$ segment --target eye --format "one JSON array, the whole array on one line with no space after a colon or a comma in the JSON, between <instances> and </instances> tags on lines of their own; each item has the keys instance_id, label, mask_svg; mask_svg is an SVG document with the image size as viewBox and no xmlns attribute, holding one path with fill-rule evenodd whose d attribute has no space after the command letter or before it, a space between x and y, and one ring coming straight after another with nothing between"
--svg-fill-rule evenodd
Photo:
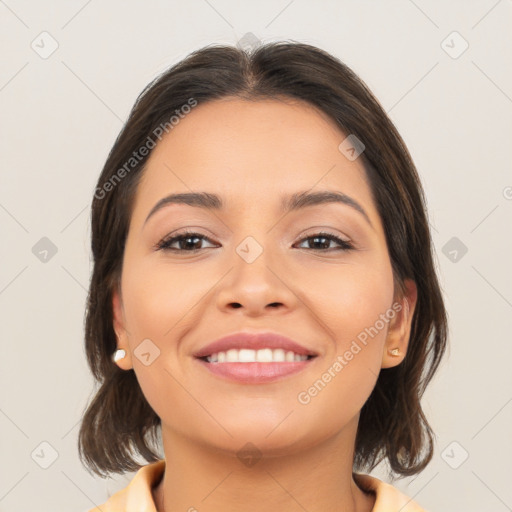
<instances>
[{"instance_id":1,"label":"eye","mask_svg":"<svg viewBox=\"0 0 512 512\"><path fill-rule=\"evenodd\" d=\"M198 247L203 240L213 243L208 237L199 233L191 231L185 231L169 238L165 238L156 244L155 249L158 250L163 250L179 252L194 252L202 249L202 247ZM178 242L178 248L171 246L177 242Z\"/></svg>"},{"instance_id":2,"label":"eye","mask_svg":"<svg viewBox=\"0 0 512 512\"><path fill-rule=\"evenodd\" d=\"M322 247L318 248L308 248L314 250L326 251L333 250L353 250L354 248L351 242L342 239L332 233L324 232L321 232L314 234L300 240L300 242L314 240L316 244L324 245L328 245L332 242L335 242L340 246L337 248Z\"/></svg>"},{"instance_id":3,"label":"eye","mask_svg":"<svg viewBox=\"0 0 512 512\"><path fill-rule=\"evenodd\" d=\"M186 231L170 237L165 238L155 245L155 250L161 250L179 252L194 252L205 248L200 246L202 241L206 241L213 243L211 239L199 233L191 231ZM339 247L329 248L330 247L308 248L312 250L328 251L333 250L351 250L355 248L350 242L342 239L332 233L324 232L320 232L304 238L299 242L314 240L316 244L324 245L328 245L332 242L336 242ZM179 247L171 247L177 243Z\"/></svg>"}]
</instances>

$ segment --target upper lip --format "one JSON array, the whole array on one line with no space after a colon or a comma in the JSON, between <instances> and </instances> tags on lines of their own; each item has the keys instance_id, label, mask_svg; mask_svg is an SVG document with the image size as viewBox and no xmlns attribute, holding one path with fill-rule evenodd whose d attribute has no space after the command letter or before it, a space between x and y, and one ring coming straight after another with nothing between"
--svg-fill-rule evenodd
<instances>
[{"instance_id":1,"label":"upper lip","mask_svg":"<svg viewBox=\"0 0 512 512\"><path fill-rule=\"evenodd\" d=\"M314 356L318 355L318 353L302 345L283 335L272 332L260 332L256 333L246 332L236 332L223 337L203 347L193 355L196 357L201 358L220 352L223 352L232 349L251 349L256 350L265 348L278 349L283 349L286 351L292 351L297 354Z\"/></svg>"}]
</instances>

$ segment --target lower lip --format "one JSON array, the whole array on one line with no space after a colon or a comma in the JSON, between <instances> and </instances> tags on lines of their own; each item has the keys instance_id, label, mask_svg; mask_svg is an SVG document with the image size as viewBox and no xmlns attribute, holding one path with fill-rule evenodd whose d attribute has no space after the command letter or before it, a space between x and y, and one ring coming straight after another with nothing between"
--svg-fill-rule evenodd
<instances>
[{"instance_id":1,"label":"lower lip","mask_svg":"<svg viewBox=\"0 0 512 512\"><path fill-rule=\"evenodd\" d=\"M233 362L231 363L210 363L198 358L196 360L203 365L206 369L215 374L227 379L243 383L249 383L256 384L270 382L277 380L283 377L301 372L309 366L316 357L304 361L267 363L258 362L240 363Z\"/></svg>"}]
</instances>

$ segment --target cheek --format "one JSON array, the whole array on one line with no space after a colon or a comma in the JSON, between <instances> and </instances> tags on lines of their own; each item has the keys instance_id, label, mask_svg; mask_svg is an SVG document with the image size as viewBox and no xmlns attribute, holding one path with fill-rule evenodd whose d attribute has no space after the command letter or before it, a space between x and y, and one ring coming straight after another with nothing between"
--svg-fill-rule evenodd
<instances>
[{"instance_id":1,"label":"cheek","mask_svg":"<svg viewBox=\"0 0 512 512\"><path fill-rule=\"evenodd\" d=\"M386 313L392 306L394 286L391 266L388 261L374 261L371 265L341 265L331 272L315 272L314 268L309 272L308 303L316 314L314 318L322 322L328 328L332 338L336 340L337 350L343 350L349 340L356 339L360 334L375 325L381 315ZM387 324L383 326L378 322L380 338L385 337L387 330ZM365 338L363 333L360 338Z\"/></svg>"},{"instance_id":2,"label":"cheek","mask_svg":"<svg viewBox=\"0 0 512 512\"><path fill-rule=\"evenodd\" d=\"M171 269L163 264L150 264L144 263L131 268L127 266L123 276L123 295L128 328L133 338L149 338L160 344L165 340L172 338L172 331L179 323L181 330L188 320L187 315L208 289L204 279L193 278L199 274L185 271L181 272L175 268Z\"/></svg>"},{"instance_id":3,"label":"cheek","mask_svg":"<svg viewBox=\"0 0 512 512\"><path fill-rule=\"evenodd\" d=\"M310 306L320 313L318 317L331 335L331 340L324 363L318 372L298 394L296 399L302 409L304 422L308 422L309 428L315 428L315 418L330 418L322 427L328 434L337 431L360 411L373 390L381 368L383 348L389 324L393 295L393 281L391 271L377 267L373 270L344 269L343 276L336 282L332 279L319 280L310 299L316 303Z\"/></svg>"},{"instance_id":4,"label":"cheek","mask_svg":"<svg viewBox=\"0 0 512 512\"><path fill-rule=\"evenodd\" d=\"M183 374L184 370L179 363L181 355L179 351L181 347L178 340L197 325L193 308L209 289L208 280L204 281L204 274L190 271L179 272L164 264L152 264L145 261L131 262L127 260L124 267L122 281L123 301L127 323L128 339L133 356L133 368L144 396L157 415L171 423L177 419L170 413L169 404L173 403L172 410L186 411L190 414L175 424L176 429L193 428L187 422L189 418L200 417L204 413L180 384L186 381L187 376ZM149 353L148 359L143 356L144 352Z\"/></svg>"}]
</instances>

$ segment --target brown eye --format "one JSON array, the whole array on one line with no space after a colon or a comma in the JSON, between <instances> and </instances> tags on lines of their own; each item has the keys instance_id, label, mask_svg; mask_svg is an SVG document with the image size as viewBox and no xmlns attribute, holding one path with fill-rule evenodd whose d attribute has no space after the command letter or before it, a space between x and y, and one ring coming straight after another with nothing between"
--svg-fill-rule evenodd
<instances>
[{"instance_id":1,"label":"brown eye","mask_svg":"<svg viewBox=\"0 0 512 512\"><path fill-rule=\"evenodd\" d=\"M306 247L306 249L318 250L322 251L339 250L350 250L355 248L349 241L343 240L337 236L331 233L324 232L320 232L309 236L302 239L300 242L314 240L314 244L320 245L324 247ZM339 246L337 249L336 247L332 248L328 247L331 242L336 242Z\"/></svg>"},{"instance_id":2,"label":"brown eye","mask_svg":"<svg viewBox=\"0 0 512 512\"><path fill-rule=\"evenodd\" d=\"M181 252L194 252L202 249L204 247L200 247L202 241L207 241L213 243L209 238L199 233L193 232L184 232L177 235L161 240L156 246L156 250L163 250ZM178 241L178 247L171 247Z\"/></svg>"}]
</instances>

